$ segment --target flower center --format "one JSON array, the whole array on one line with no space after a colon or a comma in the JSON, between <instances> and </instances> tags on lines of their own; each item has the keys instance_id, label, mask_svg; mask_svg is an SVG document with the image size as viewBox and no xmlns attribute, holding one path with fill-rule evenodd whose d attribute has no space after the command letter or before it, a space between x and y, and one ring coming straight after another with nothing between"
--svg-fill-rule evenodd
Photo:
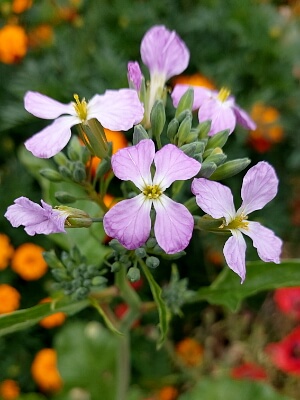
<instances>
[{"instance_id":1,"label":"flower center","mask_svg":"<svg viewBox=\"0 0 300 400\"><path fill-rule=\"evenodd\" d=\"M231 92L230 91L228 88L224 87L222 87L217 96L217 97L221 102L225 102L229 96Z\"/></svg>"},{"instance_id":2,"label":"flower center","mask_svg":"<svg viewBox=\"0 0 300 400\"><path fill-rule=\"evenodd\" d=\"M237 229L241 228L244 229L248 229L248 221L246 221L248 217L241 214L242 215L238 215L225 227L228 229Z\"/></svg>"},{"instance_id":3,"label":"flower center","mask_svg":"<svg viewBox=\"0 0 300 400\"><path fill-rule=\"evenodd\" d=\"M158 185L147 185L142 192L148 199L157 199L163 192L159 187Z\"/></svg>"},{"instance_id":4,"label":"flower center","mask_svg":"<svg viewBox=\"0 0 300 400\"><path fill-rule=\"evenodd\" d=\"M79 100L79 96L76 94L74 94L74 98L76 102L77 103L73 103L75 110L78 116L83 122L86 121L87 117L87 103L83 97L82 101Z\"/></svg>"}]
</instances>

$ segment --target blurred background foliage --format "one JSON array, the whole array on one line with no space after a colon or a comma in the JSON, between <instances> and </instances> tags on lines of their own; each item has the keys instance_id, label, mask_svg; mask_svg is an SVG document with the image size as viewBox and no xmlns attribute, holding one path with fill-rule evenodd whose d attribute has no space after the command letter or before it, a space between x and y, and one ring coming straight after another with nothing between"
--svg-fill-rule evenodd
<instances>
[{"instance_id":1,"label":"blurred background foliage","mask_svg":"<svg viewBox=\"0 0 300 400\"><path fill-rule=\"evenodd\" d=\"M127 87L127 61L140 59L139 47L142 37L151 26L161 24L177 31L191 51L190 65L183 75L199 74L218 88L228 86L240 105L250 113L259 127L254 133L237 128L226 146L227 157L250 157L252 161L267 160L274 166L280 179L280 189L277 197L265 210L262 218L285 242L284 257L299 257L300 211L300 135L299 131L300 111L300 1L215 0L39 0L27 2L21 11L13 7L16 1L0 0L0 214L1 232L9 236L15 248L29 240L23 229L13 229L3 216L7 207L16 197L25 196L38 203L42 194L38 183L19 160L18 152L24 141L47 124L27 113L23 107L23 98L26 90L35 90L66 103L72 101L74 92L87 99L106 90ZM82 322L99 318L93 310L85 311L74 317L70 317L66 325L48 330L39 326L0 339L0 381L10 378L17 379L23 393L37 393L18 397L29 400L49 398L66 399L98 400L99 382L93 386L97 373L108 382L113 381L113 366L116 361L110 352L103 354L102 340L113 349L116 344L97 323L85 328ZM208 355L201 372L214 375L236 362L241 354L250 354L253 343L260 349L270 340L278 340L294 324L287 319L285 328L268 317L276 312L268 294L250 299L241 314L231 315L221 309L198 304L189 307L186 318L175 318L172 325L171 336L176 344L186 336L194 336L202 343ZM170 400L177 398L184 400L201 399L217 399L217 392L209 393L209 386L199 385L188 394L178 397L178 393L159 394L160 387L176 385L188 389L183 382L195 374L198 364L186 369L180 361L174 359L174 342L161 352L155 352L152 325L156 317L150 313L133 335L133 377L132 400L146 398L145 393L156 393L153 399ZM221 252L223 241L215 236L202 236L202 241L196 236L189 247L189 255L183 259L180 272L197 288L219 272L224 263ZM63 392L56 395L44 389L32 379L30 371L34 356L39 350L55 346L60 352L59 366L65 383ZM47 295L51 279L48 274L35 281L25 281L8 268L0 274L0 282L15 286L21 292L21 308L32 306ZM293 396L300 391L299 383L287 381L280 373L271 371L270 380L275 387ZM12 51L16 31L9 37L4 36L3 31L8 26L21 27L25 40L22 53ZM268 388L251 387L249 398L266 399L286 398ZM232 187L238 199L242 175L224 182ZM30 241L48 250L53 244L45 237L33 237ZM165 271L162 265L156 276L162 283L169 279L170 271ZM219 392L232 391L230 383L221 380ZM93 342L93 332L99 330L103 333ZM9 60L4 57L8 47L12 53ZM256 255L250 248L248 258L255 259ZM255 361L265 362L258 352ZM243 386L238 391L237 398L242 398ZM108 393L104 400L110 400L114 394ZM102 391L115 389L109 385ZM242 345L242 339L249 342Z\"/></svg>"}]
</instances>

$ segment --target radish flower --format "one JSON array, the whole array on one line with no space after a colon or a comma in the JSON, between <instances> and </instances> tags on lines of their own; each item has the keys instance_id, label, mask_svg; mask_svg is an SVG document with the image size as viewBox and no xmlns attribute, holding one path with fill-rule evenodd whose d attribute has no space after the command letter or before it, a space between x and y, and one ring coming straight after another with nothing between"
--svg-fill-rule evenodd
<instances>
[{"instance_id":1,"label":"radish flower","mask_svg":"<svg viewBox=\"0 0 300 400\"><path fill-rule=\"evenodd\" d=\"M4 216L9 220L13 227L18 227L23 225L27 234L31 236L38 234L46 234L66 232L64 228L65 222L67 218L71 213L54 209L48 204L42 200L41 201L42 206L32 201L25 197L20 197L13 202L16 204L9 206Z\"/></svg>"},{"instance_id":2,"label":"radish flower","mask_svg":"<svg viewBox=\"0 0 300 400\"><path fill-rule=\"evenodd\" d=\"M231 134L235 128L236 124L240 124L247 129L253 130L257 127L255 123L245 111L236 105L234 97L230 95L230 91L223 87L219 92L202 87L192 86L194 90L194 97L193 110L199 109L198 114L199 123L209 120L211 121L211 127L208 135L212 136L223 130L229 130ZM175 86L171 95L174 107L176 108L182 96L191 86L187 85L179 84Z\"/></svg>"},{"instance_id":3,"label":"radish flower","mask_svg":"<svg viewBox=\"0 0 300 400\"><path fill-rule=\"evenodd\" d=\"M282 242L270 229L266 228L257 222L248 221L248 214L256 210L261 209L276 196L278 187L278 179L274 170L267 162L259 162L247 172L243 180L241 195L243 201L241 206L236 212L235 210L232 193L229 188L219 183L202 178L194 179L192 185L192 191L196 198L196 202L203 211L214 218L224 218L225 222L220 228L222 230L230 231L232 235L226 242L223 250L226 261L229 267L241 277L243 283L246 274L245 261L246 243L242 234L249 236L251 238L260 258L266 262L280 263L280 258Z\"/></svg>"},{"instance_id":4,"label":"radish flower","mask_svg":"<svg viewBox=\"0 0 300 400\"><path fill-rule=\"evenodd\" d=\"M60 152L67 144L71 137L71 127L77 124L87 124L89 120L94 118L98 120L103 127L114 131L127 130L142 120L144 114L144 110L142 105L135 90L129 89L122 89L117 91L109 90L102 95L96 95L87 103L84 98L81 102L78 96L74 95L75 101L68 104L64 104L57 101L37 92L30 91L25 94L24 101L25 109L32 114L37 117L45 119L55 119L52 124L43 129L25 142L25 147L35 156L41 158L49 158Z\"/></svg>"},{"instance_id":5,"label":"radish flower","mask_svg":"<svg viewBox=\"0 0 300 400\"><path fill-rule=\"evenodd\" d=\"M118 239L124 247L131 250L139 247L144 244L150 235L151 225L150 211L153 204L156 214L154 229L154 233L159 246L169 255L183 250L188 244L192 235L194 224L193 217L185 206L172 200L163 193L175 180L186 180L191 178L199 172L201 164L197 161L189 157L171 143L163 147L156 153L153 140L145 139L134 146L119 150L112 158L112 167L115 174L119 179L132 181L141 192L136 197L119 202L106 213L103 221L105 230L108 236ZM153 180L151 174L151 166L154 161L156 169Z\"/></svg>"}]
</instances>

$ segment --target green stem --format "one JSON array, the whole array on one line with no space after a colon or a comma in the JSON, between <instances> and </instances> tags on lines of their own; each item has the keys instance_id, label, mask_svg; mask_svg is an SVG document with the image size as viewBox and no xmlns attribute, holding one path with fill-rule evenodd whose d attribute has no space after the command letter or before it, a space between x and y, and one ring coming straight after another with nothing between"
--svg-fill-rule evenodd
<instances>
[{"instance_id":1,"label":"green stem","mask_svg":"<svg viewBox=\"0 0 300 400\"><path fill-rule=\"evenodd\" d=\"M130 337L129 332L125 332L123 336L118 338L117 359L117 371L116 382L117 386L116 391L116 400L127 400L128 391L130 380Z\"/></svg>"}]
</instances>

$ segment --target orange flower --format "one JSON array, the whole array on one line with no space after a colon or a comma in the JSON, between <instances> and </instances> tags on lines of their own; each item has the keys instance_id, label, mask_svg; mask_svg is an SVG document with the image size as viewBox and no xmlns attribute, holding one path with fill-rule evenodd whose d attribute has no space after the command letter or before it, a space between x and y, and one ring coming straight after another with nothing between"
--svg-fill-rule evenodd
<instances>
[{"instance_id":1,"label":"orange flower","mask_svg":"<svg viewBox=\"0 0 300 400\"><path fill-rule=\"evenodd\" d=\"M16 63L22 59L26 55L27 49L27 44L28 40L25 31L21 26L15 25L5 25L0 31L0 61L7 64L11 64Z\"/></svg>"},{"instance_id":2,"label":"orange flower","mask_svg":"<svg viewBox=\"0 0 300 400\"><path fill-rule=\"evenodd\" d=\"M0 395L1 399L6 400L14 400L18 398L19 398L20 390L18 383L16 381L9 379L7 379L0 383Z\"/></svg>"},{"instance_id":3,"label":"orange flower","mask_svg":"<svg viewBox=\"0 0 300 400\"><path fill-rule=\"evenodd\" d=\"M37 47L46 46L52 44L53 40L53 29L51 25L47 24L43 24L38 26L29 32L28 36L29 38L29 46L32 47Z\"/></svg>"},{"instance_id":4,"label":"orange flower","mask_svg":"<svg viewBox=\"0 0 300 400\"><path fill-rule=\"evenodd\" d=\"M11 286L7 284L0 284L0 314L2 314L9 313L18 309L20 304L20 294L16 289Z\"/></svg>"},{"instance_id":5,"label":"orange flower","mask_svg":"<svg viewBox=\"0 0 300 400\"><path fill-rule=\"evenodd\" d=\"M261 153L268 151L274 143L278 143L282 141L284 132L282 127L279 123L280 115L277 109L273 107L267 106L261 103L256 103L253 107L251 113L251 117L256 123L257 127L254 131L250 131L249 136L249 144L257 151Z\"/></svg>"},{"instance_id":6,"label":"orange flower","mask_svg":"<svg viewBox=\"0 0 300 400\"><path fill-rule=\"evenodd\" d=\"M196 73L192 75L182 75L178 76L172 80L173 87L177 84L186 84L196 86L202 86L208 89L213 90L217 88L215 86L210 79L204 76L199 73Z\"/></svg>"},{"instance_id":7,"label":"orange flower","mask_svg":"<svg viewBox=\"0 0 300 400\"><path fill-rule=\"evenodd\" d=\"M42 255L44 249L36 244L30 243L25 243L18 247L15 252L12 259L11 266L14 271L25 280L31 281L32 280L36 280L42 277L47 271L48 267Z\"/></svg>"},{"instance_id":8,"label":"orange flower","mask_svg":"<svg viewBox=\"0 0 300 400\"><path fill-rule=\"evenodd\" d=\"M105 134L108 142L112 142L112 154L114 154L119 150L128 146L128 142L123 132L116 131L112 131L108 129L104 128ZM92 169L92 174L95 174L97 167L101 160L97 157L93 157L91 169Z\"/></svg>"},{"instance_id":9,"label":"orange flower","mask_svg":"<svg viewBox=\"0 0 300 400\"><path fill-rule=\"evenodd\" d=\"M195 339L189 338L185 338L176 345L176 352L179 357L185 365L192 367L195 367L200 365L202 361L203 357L203 348Z\"/></svg>"},{"instance_id":10,"label":"orange flower","mask_svg":"<svg viewBox=\"0 0 300 400\"><path fill-rule=\"evenodd\" d=\"M158 394L158 400L176 400L178 396L178 391L175 387L171 386L166 386L161 389Z\"/></svg>"},{"instance_id":11,"label":"orange flower","mask_svg":"<svg viewBox=\"0 0 300 400\"><path fill-rule=\"evenodd\" d=\"M107 208L109 209L113 207L113 205L115 205L117 201L115 199L112 195L108 194L107 194L103 197L103 201Z\"/></svg>"},{"instance_id":12,"label":"orange flower","mask_svg":"<svg viewBox=\"0 0 300 400\"><path fill-rule=\"evenodd\" d=\"M56 392L61 389L63 384L62 379L57 368L57 355L55 350L50 348L46 348L39 351L36 355L33 361L31 368L31 372L34 380L41 390L47 392Z\"/></svg>"},{"instance_id":13,"label":"orange flower","mask_svg":"<svg viewBox=\"0 0 300 400\"><path fill-rule=\"evenodd\" d=\"M13 255L14 251L14 249L10 243L10 240L8 236L4 234L0 234L0 270L4 270L8 265L10 260Z\"/></svg>"},{"instance_id":14,"label":"orange flower","mask_svg":"<svg viewBox=\"0 0 300 400\"><path fill-rule=\"evenodd\" d=\"M41 326L47 329L51 329L51 328L59 326L63 324L66 318L66 314L62 312L58 312L56 313L55 313L42 319L39 323ZM46 298L42 300L41 299L40 303L45 303L50 302L53 300L50 298Z\"/></svg>"},{"instance_id":15,"label":"orange flower","mask_svg":"<svg viewBox=\"0 0 300 400\"><path fill-rule=\"evenodd\" d=\"M12 9L13 12L19 14L30 8L32 5L32 0L13 0Z\"/></svg>"}]
</instances>

